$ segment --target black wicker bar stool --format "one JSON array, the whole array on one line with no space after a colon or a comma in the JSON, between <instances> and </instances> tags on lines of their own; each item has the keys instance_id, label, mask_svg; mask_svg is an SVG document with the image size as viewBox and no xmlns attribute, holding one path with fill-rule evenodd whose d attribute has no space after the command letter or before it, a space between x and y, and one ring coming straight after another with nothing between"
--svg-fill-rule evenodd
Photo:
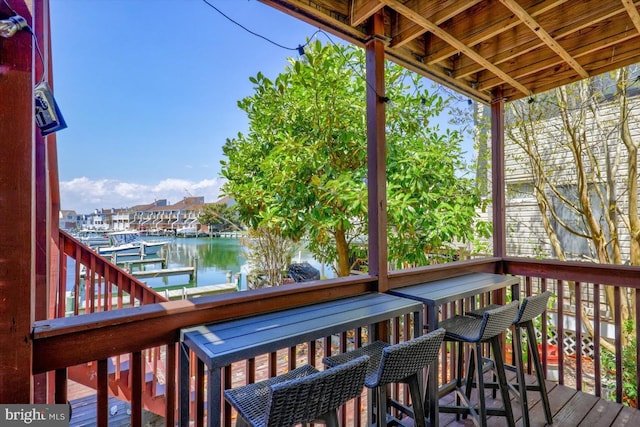
<instances>
[{"instance_id":1,"label":"black wicker bar stool","mask_svg":"<svg viewBox=\"0 0 640 427\"><path fill-rule=\"evenodd\" d=\"M446 330L445 341L458 343L457 377L455 385L456 405L440 405L440 412L453 413L473 416L476 424L482 427L487 427L487 415L506 416L507 424L511 427L515 426L499 340L499 336L511 326L518 310L518 300L509 304L485 311L482 318L467 316L457 315L440 322L439 326ZM483 367L481 348L482 343L489 343L494 357L494 364L503 403L503 408L486 408L485 396L484 373ZM463 361L462 350L465 343L471 344L466 381L462 377ZM474 382L474 375L478 390L478 406L476 407L470 400L472 386Z\"/></svg>"},{"instance_id":2,"label":"black wicker bar stool","mask_svg":"<svg viewBox=\"0 0 640 427\"><path fill-rule=\"evenodd\" d=\"M363 356L335 368L318 371L310 365L306 365L276 377L260 382L243 386L225 391L225 398L238 412L237 426L270 427L285 427L321 420L329 427L338 427L337 408L347 401L361 394L368 365L368 357Z\"/></svg>"},{"instance_id":3,"label":"black wicker bar stool","mask_svg":"<svg viewBox=\"0 0 640 427\"><path fill-rule=\"evenodd\" d=\"M386 425L388 404L386 390L386 385L393 383L403 383L408 385L411 398L411 410L415 426L426 427L424 405L420 388L420 379L424 369L435 361L445 334L444 329L439 329L429 333L404 342L392 345L381 341L377 341L365 346L346 353L324 358L323 362L328 366L338 366L351 360L365 355L369 356L369 365L365 381L365 386L372 390L374 396L371 400L374 407L375 420L373 420L378 427ZM437 399L437 395L431 398Z\"/></svg>"},{"instance_id":4,"label":"black wicker bar stool","mask_svg":"<svg viewBox=\"0 0 640 427\"><path fill-rule=\"evenodd\" d=\"M548 306L548 302L552 294L549 290L537 295L526 297L520 302L520 306L513 324L514 355L516 366L517 384L508 384L518 397L522 410L522 426L526 427L530 426L527 390L538 391L543 405L547 424L553 424L553 420L545 382L544 373L537 348L537 342L533 319L541 316ZM536 384L526 384L525 379L522 344L522 328L526 331L529 353L533 359L536 377ZM490 305L486 307L468 312L470 316L482 317L485 311L498 307L497 305ZM525 388L519 385L525 383Z\"/></svg>"}]
</instances>

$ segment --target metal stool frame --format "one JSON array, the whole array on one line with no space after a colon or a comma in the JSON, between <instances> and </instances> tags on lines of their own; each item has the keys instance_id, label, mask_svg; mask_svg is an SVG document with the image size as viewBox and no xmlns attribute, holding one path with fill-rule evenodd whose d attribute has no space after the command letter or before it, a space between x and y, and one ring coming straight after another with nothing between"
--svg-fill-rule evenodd
<instances>
[{"instance_id":1,"label":"metal stool frame","mask_svg":"<svg viewBox=\"0 0 640 427\"><path fill-rule=\"evenodd\" d=\"M397 383L408 384L411 398L411 414L417 427L426 427L425 405L420 388L421 377L424 369L436 360L446 331L442 328L407 341L392 345L381 341L377 341L349 352L324 358L323 362L328 366L337 366L350 360L365 355L369 356L369 365L365 382L365 386L373 391L374 396L373 400L375 421L377 426L385 425L387 420L387 411L388 403L386 389L386 384ZM408 412L409 408L402 410ZM384 424L379 420L385 420Z\"/></svg>"},{"instance_id":2,"label":"metal stool frame","mask_svg":"<svg viewBox=\"0 0 640 427\"><path fill-rule=\"evenodd\" d=\"M513 322L513 336L517 383L509 385L516 395L521 404L523 427L529 427L530 423L527 390L536 391L540 393L547 424L553 424L553 420L545 381L543 368L537 348L537 343L533 321L537 317L542 315L547 308L549 299L553 294L549 290L537 295L525 297L520 303L520 307ZM526 384L525 380L522 344L522 329L526 330L527 342L534 365L536 380L536 384ZM467 316L481 317L485 311L498 307L498 305L489 305L489 306L468 312ZM525 384L522 388L520 384Z\"/></svg>"},{"instance_id":3,"label":"metal stool frame","mask_svg":"<svg viewBox=\"0 0 640 427\"><path fill-rule=\"evenodd\" d=\"M482 318L457 315L440 322L440 326L447 330L444 340L458 344L457 376L454 390L456 398L456 405L440 405L440 411L446 413L454 413L458 415L472 415L475 424L483 427L487 427L487 416L492 415L505 416L509 426L514 427L515 425L509 393L509 388L506 377L499 336L511 326L518 310L518 300L509 304L485 311ZM494 364L498 380L498 384L503 402L503 409L486 408L484 374L481 345L489 342L494 359ZM462 352L464 344L471 344L466 377L462 379L463 361ZM476 375L476 382L478 390L478 408L470 400L471 390ZM463 383L466 388L462 391Z\"/></svg>"},{"instance_id":4,"label":"metal stool frame","mask_svg":"<svg viewBox=\"0 0 640 427\"><path fill-rule=\"evenodd\" d=\"M237 426L248 425L255 427L279 427L292 426L299 423L305 424L318 420L324 421L328 427L339 427L337 408L349 400L361 394L369 361L367 356L362 356L337 367L320 371L309 365L305 365L289 372L257 383L250 384L225 391L225 398L238 412Z\"/></svg>"}]
</instances>

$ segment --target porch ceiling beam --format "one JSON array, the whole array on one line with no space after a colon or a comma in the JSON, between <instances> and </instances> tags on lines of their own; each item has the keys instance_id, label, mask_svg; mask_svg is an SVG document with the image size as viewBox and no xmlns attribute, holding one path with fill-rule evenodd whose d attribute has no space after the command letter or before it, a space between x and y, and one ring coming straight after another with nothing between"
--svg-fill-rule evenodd
<instances>
[{"instance_id":1,"label":"porch ceiling beam","mask_svg":"<svg viewBox=\"0 0 640 427\"><path fill-rule=\"evenodd\" d=\"M555 52L566 62L583 78L589 77L588 73L553 37L524 9L514 0L501 0L499 1L510 10L528 27L551 49Z\"/></svg>"},{"instance_id":2,"label":"porch ceiling beam","mask_svg":"<svg viewBox=\"0 0 640 427\"><path fill-rule=\"evenodd\" d=\"M472 7L483 0L443 0L439 2L427 2L416 0L412 0L404 4L408 7L415 10L420 14L437 25L441 24ZM399 14L395 27L398 31L392 34L391 47L401 47L425 33L425 29L411 20Z\"/></svg>"},{"instance_id":3,"label":"porch ceiling beam","mask_svg":"<svg viewBox=\"0 0 640 427\"><path fill-rule=\"evenodd\" d=\"M481 56L473 49L454 37L434 23L426 19L414 10L409 8L397 0L379 0L404 16L412 20L451 45L483 66L484 68L500 77L503 81L517 89L526 95L531 95L530 91L524 86L504 72L499 68Z\"/></svg>"},{"instance_id":4,"label":"porch ceiling beam","mask_svg":"<svg viewBox=\"0 0 640 427\"><path fill-rule=\"evenodd\" d=\"M477 15L483 22L470 28L461 22L470 18L464 14L454 18L442 28L469 46L476 46L503 34L509 34L513 38L509 40L510 44L521 36L514 36L509 30L516 28L521 24L520 20L506 8L501 8L490 15L480 9L482 5L478 5L478 10L470 10L469 15ZM457 53L456 49L442 40L434 40L426 60L430 63L437 63ZM524 2L532 17L542 15L567 2L567 0L548 0L541 3L532 0L528 0Z\"/></svg>"},{"instance_id":5,"label":"porch ceiling beam","mask_svg":"<svg viewBox=\"0 0 640 427\"><path fill-rule=\"evenodd\" d=\"M640 32L640 14L637 9L635 5L633 0L621 0L623 5L632 21L637 31Z\"/></svg>"},{"instance_id":6,"label":"porch ceiling beam","mask_svg":"<svg viewBox=\"0 0 640 427\"><path fill-rule=\"evenodd\" d=\"M351 4L350 17L351 25L355 26L359 25L372 16L379 10L385 6L377 0L354 0Z\"/></svg>"}]
</instances>

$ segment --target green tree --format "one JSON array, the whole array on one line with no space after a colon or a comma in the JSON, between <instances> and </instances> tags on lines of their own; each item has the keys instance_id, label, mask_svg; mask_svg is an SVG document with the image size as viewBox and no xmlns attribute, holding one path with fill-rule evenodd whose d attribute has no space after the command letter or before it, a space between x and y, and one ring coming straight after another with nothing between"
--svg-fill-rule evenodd
<instances>
[{"instance_id":1,"label":"green tree","mask_svg":"<svg viewBox=\"0 0 640 427\"><path fill-rule=\"evenodd\" d=\"M222 174L227 180L222 191L235 199L241 219L253 228L268 227L285 237L296 240L308 237L311 252L327 262L336 262L338 275L347 276L352 268L354 241L367 235L366 109L365 103L364 56L360 49L316 42L308 46L304 58L290 61L289 67L273 81L260 73L250 79L255 86L253 95L238 102L239 107L247 113L250 124L248 132L227 140L223 150L228 160L222 162ZM477 209L480 199L471 180L460 176L464 167L460 145L462 137L455 131L442 132L431 121L446 108L447 103L441 96L429 93L424 80L399 66L388 64L386 71L387 96L391 101L387 109L389 259L393 265L428 265L431 253L447 250L446 242L465 242L473 236Z\"/></svg>"},{"instance_id":2,"label":"green tree","mask_svg":"<svg viewBox=\"0 0 640 427\"><path fill-rule=\"evenodd\" d=\"M229 206L221 203L206 204L201 214L199 215L198 220L201 224L207 224L221 231L234 230L241 229L241 224L239 218L237 209L233 206Z\"/></svg>"},{"instance_id":3,"label":"green tree","mask_svg":"<svg viewBox=\"0 0 640 427\"><path fill-rule=\"evenodd\" d=\"M640 265L640 215L638 205L638 150L640 143L636 133L632 134L632 124L638 120L637 113L638 99L636 86L639 73L636 67L625 67L613 73L591 78L538 95L527 100L509 103L505 133L510 162L506 171L526 184L511 191L526 191L536 199L542 232L530 233L548 248L547 256L554 256L560 260L584 260L605 264L620 264ZM622 303L616 303L613 286L606 286L604 290L612 318L619 309L624 322L634 318L637 309L634 289L622 293ZM514 228L529 227L534 230L538 224L528 212L521 218L515 210L509 217ZM612 352L613 347L608 341L602 340L601 345ZM587 320L583 325L593 336L593 327ZM578 298L571 283L572 298ZM587 313L583 311L583 319L587 319ZM623 336L627 343L631 337Z\"/></svg>"}]
</instances>

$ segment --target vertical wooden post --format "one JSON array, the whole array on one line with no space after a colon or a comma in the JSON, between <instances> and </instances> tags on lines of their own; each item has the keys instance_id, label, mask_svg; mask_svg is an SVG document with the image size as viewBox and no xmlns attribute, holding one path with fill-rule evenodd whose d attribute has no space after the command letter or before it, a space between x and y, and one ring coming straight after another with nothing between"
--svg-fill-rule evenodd
<instances>
[{"instance_id":1,"label":"vertical wooden post","mask_svg":"<svg viewBox=\"0 0 640 427\"><path fill-rule=\"evenodd\" d=\"M34 316L35 282L35 210L34 163L35 159L34 108L34 94L33 41L30 33L24 30L0 42L0 137L2 152L0 159L0 193L2 201L0 205L0 314L0 383L0 403L31 403L33 398L32 357L33 346L31 332ZM12 1L12 7L32 25L33 0ZM13 14L2 5L0 12L4 16Z\"/></svg>"},{"instance_id":2,"label":"vertical wooden post","mask_svg":"<svg viewBox=\"0 0 640 427\"><path fill-rule=\"evenodd\" d=\"M504 110L505 100L502 95L502 91L500 88L493 92L493 99L491 103L491 135L492 165L492 192L493 214L493 255L496 257L504 257L506 253L505 190L505 182L504 141Z\"/></svg>"},{"instance_id":3,"label":"vertical wooden post","mask_svg":"<svg viewBox=\"0 0 640 427\"><path fill-rule=\"evenodd\" d=\"M384 74L385 64L384 43L380 36L384 35L384 22L381 10L371 18L371 38L366 45L367 117L367 136L368 188L369 268L370 274L378 276L378 291L383 292L388 289L387 264L387 215L386 192L386 149L385 126L385 87Z\"/></svg>"},{"instance_id":4,"label":"vertical wooden post","mask_svg":"<svg viewBox=\"0 0 640 427\"><path fill-rule=\"evenodd\" d=\"M53 316L56 289L51 289L49 285L51 268L51 241L50 222L51 218L49 192L48 157L47 137L43 137L37 130L35 136L35 228L35 320L44 320ZM48 1L43 1L35 2L32 29L40 47L40 51L43 56L41 61L37 54L33 65L35 71L34 82L38 82L43 77L49 82L50 72L49 63L50 45L48 11ZM45 372L34 377L34 403L46 403L52 400L53 390ZM52 264L57 267L57 263ZM54 297L52 301L52 292Z\"/></svg>"}]
</instances>

